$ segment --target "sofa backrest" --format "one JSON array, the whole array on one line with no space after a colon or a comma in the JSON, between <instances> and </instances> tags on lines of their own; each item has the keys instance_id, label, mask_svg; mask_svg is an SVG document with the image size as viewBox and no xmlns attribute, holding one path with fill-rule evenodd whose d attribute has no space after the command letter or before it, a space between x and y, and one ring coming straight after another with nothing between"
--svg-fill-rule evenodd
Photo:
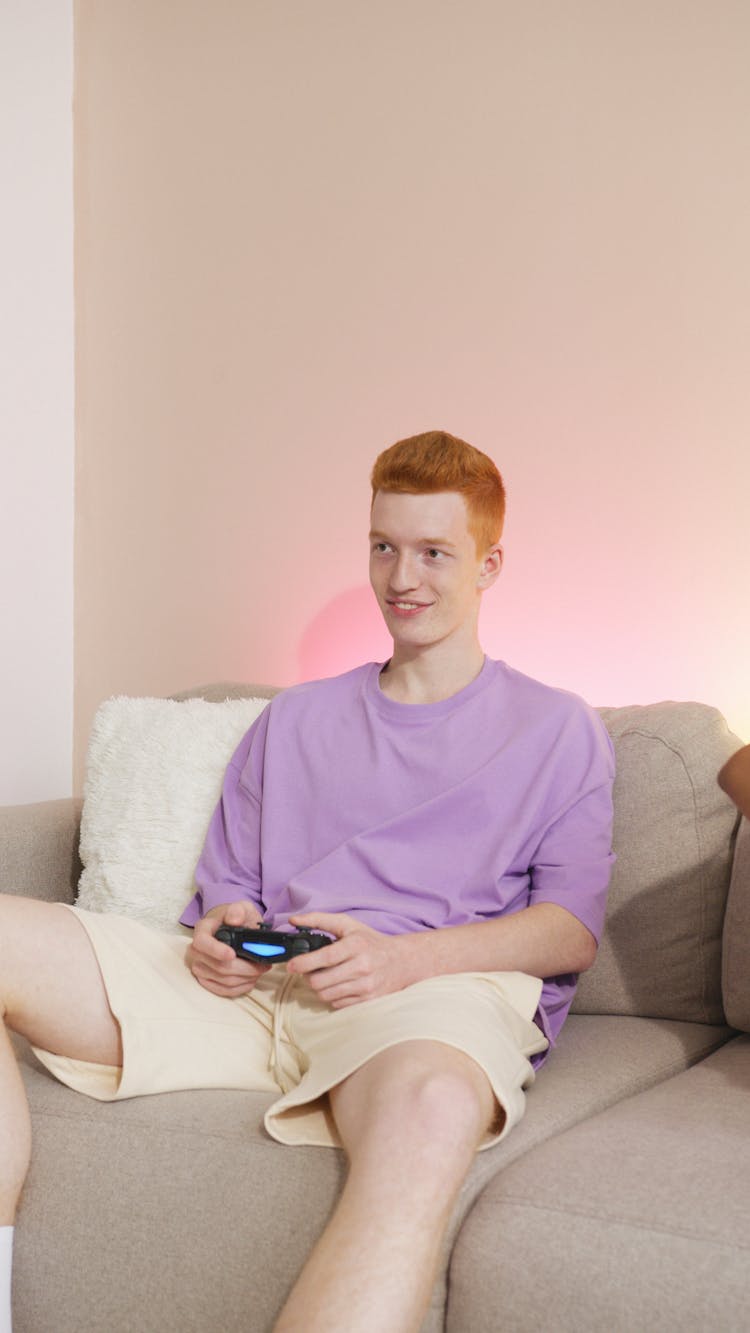
<instances>
[{"instance_id":1,"label":"sofa backrest","mask_svg":"<svg viewBox=\"0 0 750 1333\"><path fill-rule=\"evenodd\" d=\"M275 694L280 693L280 687L232 682L218 682L196 687L170 695L169 697L177 701L186 700L192 698L201 698L209 702L221 702L227 699L258 698L273 698Z\"/></svg>"},{"instance_id":2,"label":"sofa backrest","mask_svg":"<svg viewBox=\"0 0 750 1333\"><path fill-rule=\"evenodd\" d=\"M666 702L599 710L614 742L616 757L614 850L618 858L612 876L605 930L595 966L581 977L573 1012L635 1015L711 1023L724 1022L721 969L722 933L739 816L733 804L717 785L717 771L742 742L730 733L719 711L699 703Z\"/></svg>"},{"instance_id":3,"label":"sofa backrest","mask_svg":"<svg viewBox=\"0 0 750 1333\"><path fill-rule=\"evenodd\" d=\"M725 917L723 943L723 984L724 1004L727 1020L734 1028L750 1032L750 822L742 818L737 838L734 861Z\"/></svg>"}]
</instances>

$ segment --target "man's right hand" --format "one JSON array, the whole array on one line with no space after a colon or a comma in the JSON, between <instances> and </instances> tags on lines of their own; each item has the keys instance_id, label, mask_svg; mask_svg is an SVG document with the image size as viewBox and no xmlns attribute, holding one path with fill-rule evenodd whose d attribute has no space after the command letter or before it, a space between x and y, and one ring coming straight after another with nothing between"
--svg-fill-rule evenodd
<instances>
[{"instance_id":1,"label":"man's right hand","mask_svg":"<svg viewBox=\"0 0 750 1333\"><path fill-rule=\"evenodd\" d=\"M196 980L208 990L219 996L233 998L247 994L252 990L260 976L269 970L270 965L255 963L238 958L231 946L216 940L214 935L221 925L256 927L262 920L254 905L244 900L212 908L196 925L187 954L187 962Z\"/></svg>"}]
</instances>

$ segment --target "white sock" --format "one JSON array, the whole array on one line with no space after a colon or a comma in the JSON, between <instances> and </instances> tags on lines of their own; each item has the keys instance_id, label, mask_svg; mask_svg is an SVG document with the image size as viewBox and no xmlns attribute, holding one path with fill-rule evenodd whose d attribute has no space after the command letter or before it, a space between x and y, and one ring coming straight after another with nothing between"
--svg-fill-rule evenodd
<instances>
[{"instance_id":1,"label":"white sock","mask_svg":"<svg viewBox=\"0 0 750 1333\"><path fill-rule=\"evenodd\" d=\"M12 1251L14 1231L14 1226L0 1226L0 1333L11 1333L11 1283Z\"/></svg>"}]
</instances>

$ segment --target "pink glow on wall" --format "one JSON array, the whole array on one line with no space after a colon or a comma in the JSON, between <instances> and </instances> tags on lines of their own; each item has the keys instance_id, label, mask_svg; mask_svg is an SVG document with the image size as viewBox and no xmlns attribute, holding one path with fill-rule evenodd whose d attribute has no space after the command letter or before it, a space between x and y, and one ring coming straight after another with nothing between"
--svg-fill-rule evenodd
<instances>
[{"instance_id":1,"label":"pink glow on wall","mask_svg":"<svg viewBox=\"0 0 750 1333\"><path fill-rule=\"evenodd\" d=\"M677 590L654 586L650 604L631 617L626 592L615 602L606 574L597 579L594 573L564 604L558 601L548 579L535 586L507 570L503 580L484 597L480 633L485 651L521 671L585 697L593 706L618 706L666 699L699 701L720 709L740 741L750 741L750 674L740 659L728 659L723 649L737 613L731 597L701 607L703 634L695 634L695 607L682 603ZM386 661L391 644L368 585L347 590L323 605L300 638L297 661L284 678L286 684L336 674L367 660ZM662 595L673 607L661 611L659 604ZM739 641L746 630L739 626Z\"/></svg>"},{"instance_id":2,"label":"pink glow on wall","mask_svg":"<svg viewBox=\"0 0 750 1333\"><path fill-rule=\"evenodd\" d=\"M348 589L324 605L305 630L299 644L298 672L300 680L311 680L336 674L353 668L368 660L385 661L389 655L391 644L376 602L369 585Z\"/></svg>"}]
</instances>

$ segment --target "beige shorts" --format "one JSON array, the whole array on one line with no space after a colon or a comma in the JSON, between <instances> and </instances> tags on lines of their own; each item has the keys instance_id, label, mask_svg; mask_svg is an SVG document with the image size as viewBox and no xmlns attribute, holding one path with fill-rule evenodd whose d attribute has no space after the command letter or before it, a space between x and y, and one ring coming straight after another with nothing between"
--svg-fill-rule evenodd
<instances>
[{"instance_id":1,"label":"beige shorts","mask_svg":"<svg viewBox=\"0 0 750 1333\"><path fill-rule=\"evenodd\" d=\"M250 994L233 1000L216 996L197 983L184 960L189 937L161 933L135 920L71 908L90 936L103 975L110 1006L120 1026L123 1045L123 1069L63 1057L35 1048L38 1058L62 1083L104 1101L186 1089L229 1088L278 1094L265 1116L266 1131L281 1143L339 1146L326 1093L382 1050L410 1040L434 1040L458 1049L473 1059L484 1071L505 1114L500 1132L489 1134L482 1149L501 1139L524 1114L524 1091L535 1079L529 1057L547 1048L547 1040L532 1019L539 1001L542 981L522 973L470 973L441 976L422 981L390 995L334 1011L316 996L305 981L279 965L263 975Z\"/></svg>"}]
</instances>

